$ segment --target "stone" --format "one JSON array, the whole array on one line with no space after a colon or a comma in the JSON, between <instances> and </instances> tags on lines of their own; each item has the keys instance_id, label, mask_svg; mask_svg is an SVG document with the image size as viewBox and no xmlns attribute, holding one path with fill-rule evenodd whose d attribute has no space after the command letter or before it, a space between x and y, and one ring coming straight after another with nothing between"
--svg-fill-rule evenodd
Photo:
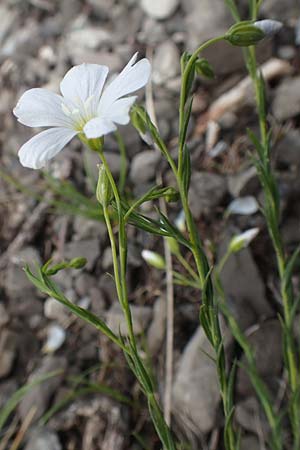
<instances>
[{"instance_id":1,"label":"stone","mask_svg":"<svg viewBox=\"0 0 300 450\"><path fill-rule=\"evenodd\" d=\"M0 385L0 407L1 411L2 409L11 398L13 394L17 391L18 387L17 382L13 379L9 379L9 380L1 382Z\"/></svg>"},{"instance_id":2,"label":"stone","mask_svg":"<svg viewBox=\"0 0 300 450\"><path fill-rule=\"evenodd\" d=\"M135 185L146 183L150 181L155 179L155 177L158 165L161 159L161 155L159 152L152 150L145 150L135 155L131 163L130 178Z\"/></svg>"},{"instance_id":3,"label":"stone","mask_svg":"<svg viewBox=\"0 0 300 450\"><path fill-rule=\"evenodd\" d=\"M247 333L247 339L253 350L255 355L256 367L261 378L268 384L270 388L274 388L276 393L278 388L278 380L280 376L283 361L282 348L282 332L280 323L276 320L270 320L258 325L252 332ZM254 390L246 371L240 366L237 371L237 390L241 395L245 397L250 395L254 395ZM246 366L246 359L244 355L241 359L241 365Z\"/></svg>"},{"instance_id":4,"label":"stone","mask_svg":"<svg viewBox=\"0 0 300 450\"><path fill-rule=\"evenodd\" d=\"M69 312L67 308L62 304L60 302L53 298L47 298L45 302L44 303L44 315L49 319L56 320L60 323L65 323L69 316Z\"/></svg>"},{"instance_id":5,"label":"stone","mask_svg":"<svg viewBox=\"0 0 300 450\"><path fill-rule=\"evenodd\" d=\"M34 381L47 374L54 371L61 370L62 373L52 377L41 383L36 384L21 400L18 406L18 411L23 421L27 416L29 411L34 407L36 410L34 417L34 421L37 421L48 409L50 400L60 385L63 377L63 373L67 366L67 360L61 356L46 356L41 362L39 367L31 374L28 380L29 383Z\"/></svg>"},{"instance_id":6,"label":"stone","mask_svg":"<svg viewBox=\"0 0 300 450\"><path fill-rule=\"evenodd\" d=\"M300 167L300 153L299 149L300 135L300 131L297 129L290 129L287 133L277 144L274 150L276 157L276 161L279 168L288 169L293 169L299 171Z\"/></svg>"},{"instance_id":7,"label":"stone","mask_svg":"<svg viewBox=\"0 0 300 450\"><path fill-rule=\"evenodd\" d=\"M240 449L241 450L261 450L261 447L260 442L256 436L252 435L241 436Z\"/></svg>"},{"instance_id":8,"label":"stone","mask_svg":"<svg viewBox=\"0 0 300 450\"><path fill-rule=\"evenodd\" d=\"M9 315L7 311L3 302L0 302L0 329L6 325L9 321Z\"/></svg>"},{"instance_id":9,"label":"stone","mask_svg":"<svg viewBox=\"0 0 300 450\"><path fill-rule=\"evenodd\" d=\"M0 378L3 378L7 376L11 373L16 356L17 352L17 342L18 338L16 333L6 329L3 329L0 335Z\"/></svg>"},{"instance_id":10,"label":"stone","mask_svg":"<svg viewBox=\"0 0 300 450\"><path fill-rule=\"evenodd\" d=\"M299 14L298 10L299 6L298 0L285 0L284 2L281 0L264 0L260 8L260 11L263 16L269 19L276 19L284 22L290 19L294 18L298 18Z\"/></svg>"},{"instance_id":11,"label":"stone","mask_svg":"<svg viewBox=\"0 0 300 450\"><path fill-rule=\"evenodd\" d=\"M154 304L153 313L153 318L150 325L148 329L147 336L148 349L150 354L155 356L159 350L160 350L164 340L166 325L166 298L157 298Z\"/></svg>"},{"instance_id":12,"label":"stone","mask_svg":"<svg viewBox=\"0 0 300 450\"><path fill-rule=\"evenodd\" d=\"M158 45L156 49L153 60L152 79L154 83L159 84L164 84L169 80L177 76L180 72L180 56L179 51L176 45L171 40L167 40Z\"/></svg>"},{"instance_id":13,"label":"stone","mask_svg":"<svg viewBox=\"0 0 300 450\"><path fill-rule=\"evenodd\" d=\"M269 435L269 427L266 419L262 412L261 407L256 397L248 397L247 399L236 403L235 412L235 417L237 422L243 429L255 434L259 434L267 439ZM251 448L246 450L253 450ZM259 430L258 427L258 422L259 424Z\"/></svg>"},{"instance_id":14,"label":"stone","mask_svg":"<svg viewBox=\"0 0 300 450\"><path fill-rule=\"evenodd\" d=\"M68 259L72 259L78 257L84 257L87 259L87 263L85 267L87 270L91 270L100 254L99 241L95 239L87 239L79 241L73 241L66 244L65 249L65 257Z\"/></svg>"},{"instance_id":15,"label":"stone","mask_svg":"<svg viewBox=\"0 0 300 450\"><path fill-rule=\"evenodd\" d=\"M230 256L225 265L220 275L221 280L227 301L231 308L241 327L244 329L251 325L263 317L269 317L273 315L273 311L267 300L265 290L265 285L254 261L251 252L248 247L241 251ZM226 252L230 237L226 236L220 246L218 260ZM240 234L236 229L233 234Z\"/></svg>"},{"instance_id":16,"label":"stone","mask_svg":"<svg viewBox=\"0 0 300 450\"><path fill-rule=\"evenodd\" d=\"M227 191L227 183L226 178L220 175L211 173L201 172L193 172L191 178L189 197L190 207L195 219L199 219L201 215L207 215L211 214L224 198Z\"/></svg>"},{"instance_id":17,"label":"stone","mask_svg":"<svg viewBox=\"0 0 300 450\"><path fill-rule=\"evenodd\" d=\"M113 332L117 334L121 333L123 336L127 336L128 332L126 323L124 315L119 304L115 303L106 314L107 323L108 327L112 329ZM131 310L133 322L133 330L135 335L138 335L144 332L151 318L152 314L152 308L145 306L131 305Z\"/></svg>"},{"instance_id":18,"label":"stone","mask_svg":"<svg viewBox=\"0 0 300 450\"><path fill-rule=\"evenodd\" d=\"M52 430L45 427L40 427L42 428L37 428L31 431L28 441L25 447L25 450L63 450L57 434Z\"/></svg>"},{"instance_id":19,"label":"stone","mask_svg":"<svg viewBox=\"0 0 300 450\"><path fill-rule=\"evenodd\" d=\"M257 189L259 186L259 181L257 175L256 169L254 166L239 172L233 175L228 175L228 188L233 197L241 197L247 195L253 195L257 193Z\"/></svg>"},{"instance_id":20,"label":"stone","mask_svg":"<svg viewBox=\"0 0 300 450\"><path fill-rule=\"evenodd\" d=\"M177 416L181 423L188 424L192 427L193 431L200 435L211 431L216 424L217 412L220 399L220 394L217 374L215 364L208 355L214 356L213 350L204 332L203 328L199 327L185 348L183 353L178 363L178 368L175 375L175 379L173 389L173 413Z\"/></svg>"},{"instance_id":21,"label":"stone","mask_svg":"<svg viewBox=\"0 0 300 450\"><path fill-rule=\"evenodd\" d=\"M163 20L168 18L174 13L177 8L179 4L179 0L163 0L165 1L157 0L141 0L141 6L145 13L151 17L152 17L156 19Z\"/></svg>"},{"instance_id":22,"label":"stone","mask_svg":"<svg viewBox=\"0 0 300 450\"><path fill-rule=\"evenodd\" d=\"M277 88L275 92L275 96L272 105L272 111L277 120L282 121L289 119L296 116L300 113L300 76L290 78L285 78L282 82Z\"/></svg>"}]
</instances>

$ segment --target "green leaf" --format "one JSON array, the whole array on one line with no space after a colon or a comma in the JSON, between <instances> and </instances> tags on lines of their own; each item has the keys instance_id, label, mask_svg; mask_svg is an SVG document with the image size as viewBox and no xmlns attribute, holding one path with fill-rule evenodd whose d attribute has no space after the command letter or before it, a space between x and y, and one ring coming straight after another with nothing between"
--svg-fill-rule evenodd
<instances>
[{"instance_id":1,"label":"green leaf","mask_svg":"<svg viewBox=\"0 0 300 450\"><path fill-rule=\"evenodd\" d=\"M187 145L184 145L183 150L183 157L182 170L181 177L182 181L186 196L187 195L189 190L191 175L191 162L190 153L189 149Z\"/></svg>"},{"instance_id":2,"label":"green leaf","mask_svg":"<svg viewBox=\"0 0 300 450\"><path fill-rule=\"evenodd\" d=\"M57 376L62 374L64 372L61 370L57 370L48 373L37 378L31 382L29 382L20 388L14 393L0 410L0 431L1 431L11 413L12 413L24 396L29 392L36 386L43 383L49 379Z\"/></svg>"}]
</instances>

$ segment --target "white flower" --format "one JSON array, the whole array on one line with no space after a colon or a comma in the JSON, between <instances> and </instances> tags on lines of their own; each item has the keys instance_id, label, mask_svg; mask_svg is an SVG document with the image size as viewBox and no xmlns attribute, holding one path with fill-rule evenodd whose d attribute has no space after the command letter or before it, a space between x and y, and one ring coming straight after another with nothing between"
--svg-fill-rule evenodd
<instances>
[{"instance_id":1,"label":"white flower","mask_svg":"<svg viewBox=\"0 0 300 450\"><path fill-rule=\"evenodd\" d=\"M118 76L102 92L108 73L108 67L94 64L82 64L74 67L67 72L60 85L62 96L45 89L39 88L30 89L23 94L13 112L19 122L30 127L52 127L35 136L23 145L19 151L19 156L21 164L26 167L37 169L42 167L61 150L75 135L83 133L87 139L98 138L116 130L116 124L126 125L130 122L129 111L137 96L124 97L144 86L148 81L151 69L149 61L144 58L135 64L137 57L137 52Z\"/></svg>"},{"instance_id":2,"label":"white flower","mask_svg":"<svg viewBox=\"0 0 300 450\"><path fill-rule=\"evenodd\" d=\"M230 242L229 246L230 252L235 253L248 246L257 235L259 232L259 228L255 227L255 228L248 229L248 230L240 234L233 237Z\"/></svg>"}]
</instances>

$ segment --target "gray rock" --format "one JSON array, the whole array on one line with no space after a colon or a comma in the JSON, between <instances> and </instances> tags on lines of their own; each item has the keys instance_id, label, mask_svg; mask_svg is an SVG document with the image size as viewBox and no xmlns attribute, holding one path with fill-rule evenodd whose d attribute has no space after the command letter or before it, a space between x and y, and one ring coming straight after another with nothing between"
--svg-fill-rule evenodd
<instances>
[{"instance_id":1,"label":"gray rock","mask_svg":"<svg viewBox=\"0 0 300 450\"><path fill-rule=\"evenodd\" d=\"M98 238L100 241L100 243L104 243L107 237L107 230L104 222L101 221L91 220L81 216L76 216L73 223L74 234L73 239L77 241L93 238Z\"/></svg>"},{"instance_id":2,"label":"gray rock","mask_svg":"<svg viewBox=\"0 0 300 450\"><path fill-rule=\"evenodd\" d=\"M298 18L299 14L299 5L298 0L285 0L284 2L281 0L263 0L260 10L262 15L270 19L276 19L284 22L289 19Z\"/></svg>"},{"instance_id":3,"label":"gray rock","mask_svg":"<svg viewBox=\"0 0 300 450\"><path fill-rule=\"evenodd\" d=\"M279 141L275 148L276 154L276 159L278 164L286 166L289 166L290 169L294 169L299 170L300 166L300 152L299 147L300 137L300 133L298 129L292 129L287 132L283 139Z\"/></svg>"},{"instance_id":4,"label":"gray rock","mask_svg":"<svg viewBox=\"0 0 300 450\"><path fill-rule=\"evenodd\" d=\"M161 20L166 19L172 15L174 13L178 6L179 2L179 0L163 0L165 1L157 0L141 0L141 6L145 13L151 17Z\"/></svg>"},{"instance_id":5,"label":"gray rock","mask_svg":"<svg viewBox=\"0 0 300 450\"><path fill-rule=\"evenodd\" d=\"M225 177L216 174L203 172L193 172L191 179L190 190L189 195L190 207L194 217L198 220L202 214L207 215L211 214L216 207L220 204L227 191L227 182Z\"/></svg>"},{"instance_id":6,"label":"gray rock","mask_svg":"<svg viewBox=\"0 0 300 450\"><path fill-rule=\"evenodd\" d=\"M34 407L36 410L33 420L37 421L47 410L49 406L49 401L61 383L63 375L63 373L50 378L44 382L36 384L22 399L18 407L18 411L23 421L26 418L29 411ZM67 366L67 362L64 357L52 356L47 356L42 360L39 368L32 373L28 380L29 383L53 371L60 370L64 371Z\"/></svg>"},{"instance_id":7,"label":"gray rock","mask_svg":"<svg viewBox=\"0 0 300 450\"><path fill-rule=\"evenodd\" d=\"M102 45L105 45L111 42L112 38L111 33L103 28L96 27L92 26L85 27L73 30L67 35L67 44L69 48L76 47L82 47L88 49L94 50L98 48Z\"/></svg>"},{"instance_id":8,"label":"gray rock","mask_svg":"<svg viewBox=\"0 0 300 450\"><path fill-rule=\"evenodd\" d=\"M18 338L15 332L5 329L3 329L0 335L0 378L3 378L9 375L13 367L17 352L17 342Z\"/></svg>"},{"instance_id":9,"label":"gray rock","mask_svg":"<svg viewBox=\"0 0 300 450\"><path fill-rule=\"evenodd\" d=\"M195 50L201 43L210 38L222 34L232 23L232 19L228 9L225 4L225 3L218 0L183 0L182 7L186 13L185 21L188 32L188 41L187 45L190 50Z\"/></svg>"},{"instance_id":10,"label":"gray rock","mask_svg":"<svg viewBox=\"0 0 300 450\"><path fill-rule=\"evenodd\" d=\"M235 413L235 417L237 422L241 427L250 432L261 436L262 435L267 439L269 428L265 417L262 412L261 407L256 397L248 397L247 399L236 404ZM250 447L249 450L253 450Z\"/></svg>"},{"instance_id":11,"label":"gray rock","mask_svg":"<svg viewBox=\"0 0 300 450\"><path fill-rule=\"evenodd\" d=\"M246 248L239 252L230 256L221 273L221 279L227 300L232 307L232 311L238 320L241 327L245 328L256 322L260 317L269 317L273 315L273 311L267 301L265 293L265 286L249 249ZM220 246L219 255L224 255L230 238L226 238ZM233 233L238 235L238 232Z\"/></svg>"},{"instance_id":12,"label":"gray rock","mask_svg":"<svg viewBox=\"0 0 300 450\"><path fill-rule=\"evenodd\" d=\"M9 315L7 311L3 302L0 302L0 329L6 325L9 321Z\"/></svg>"},{"instance_id":13,"label":"gray rock","mask_svg":"<svg viewBox=\"0 0 300 450\"><path fill-rule=\"evenodd\" d=\"M9 401L13 394L17 391L18 387L17 383L14 379L10 379L1 383L0 384L0 408L4 407L5 404Z\"/></svg>"},{"instance_id":14,"label":"gray rock","mask_svg":"<svg viewBox=\"0 0 300 450\"><path fill-rule=\"evenodd\" d=\"M80 241L73 241L66 244L65 249L65 258L70 259L77 257L85 257L87 260L86 269L91 270L95 263L100 253L99 243L98 239L88 239Z\"/></svg>"},{"instance_id":15,"label":"gray rock","mask_svg":"<svg viewBox=\"0 0 300 450\"><path fill-rule=\"evenodd\" d=\"M119 304L115 303L109 310L106 314L107 321L107 325L117 334L121 333L123 336L127 336L128 332L126 322L123 313ZM134 334L138 335L144 332L151 318L152 312L152 308L145 306L131 305L131 309L133 322L133 326Z\"/></svg>"},{"instance_id":16,"label":"gray rock","mask_svg":"<svg viewBox=\"0 0 300 450\"><path fill-rule=\"evenodd\" d=\"M25 450L63 450L61 445L57 434L53 431L44 427L41 428L38 428L33 430L30 434L30 436L25 448Z\"/></svg>"},{"instance_id":17,"label":"gray rock","mask_svg":"<svg viewBox=\"0 0 300 450\"><path fill-rule=\"evenodd\" d=\"M152 150L145 150L135 155L132 161L130 173L130 177L132 181L135 185L140 184L146 183L155 178L156 173L158 165L161 159L161 155L159 152Z\"/></svg>"},{"instance_id":18,"label":"gray rock","mask_svg":"<svg viewBox=\"0 0 300 450\"><path fill-rule=\"evenodd\" d=\"M216 419L217 411L220 400L220 394L216 369L214 362L210 359L208 355L214 356L214 353L209 342L204 333L203 329L199 328L185 348L178 365L173 390L173 413L179 416L181 422L185 424L197 434L206 433L212 430L216 423Z\"/></svg>"},{"instance_id":19,"label":"gray rock","mask_svg":"<svg viewBox=\"0 0 300 450\"><path fill-rule=\"evenodd\" d=\"M259 441L257 437L253 435L246 435L248 436L243 436L241 439L240 446L240 450L261 450L261 446Z\"/></svg>"},{"instance_id":20,"label":"gray rock","mask_svg":"<svg viewBox=\"0 0 300 450\"><path fill-rule=\"evenodd\" d=\"M228 184L229 192L235 197L242 197L246 195L252 195L256 193L259 186L259 181L257 176L256 167L251 167L247 169L237 173L233 175L228 176Z\"/></svg>"},{"instance_id":21,"label":"gray rock","mask_svg":"<svg viewBox=\"0 0 300 450\"><path fill-rule=\"evenodd\" d=\"M159 84L163 84L167 81L177 76L180 72L180 55L177 46L170 40L168 40L163 42L156 48L153 61L152 79L154 83Z\"/></svg>"},{"instance_id":22,"label":"gray rock","mask_svg":"<svg viewBox=\"0 0 300 450\"><path fill-rule=\"evenodd\" d=\"M44 314L48 319L57 320L60 324L64 324L66 320L69 316L69 310L63 305L55 299L53 298L48 298L44 303Z\"/></svg>"},{"instance_id":23,"label":"gray rock","mask_svg":"<svg viewBox=\"0 0 300 450\"><path fill-rule=\"evenodd\" d=\"M275 97L273 101L272 108L273 113L278 120L281 121L289 119L299 114L300 112L300 76L292 78L285 78L283 82L278 86L275 93Z\"/></svg>"},{"instance_id":24,"label":"gray rock","mask_svg":"<svg viewBox=\"0 0 300 450\"><path fill-rule=\"evenodd\" d=\"M259 374L271 388L278 389L277 383L281 373L283 355L282 354L282 333L280 324L276 319L264 322L251 332L247 333L247 339L251 346L255 354L256 366ZM254 395L254 390L246 371L243 368L239 367L237 373L237 390L242 396ZM242 365L246 365L246 360L244 356L241 358Z\"/></svg>"},{"instance_id":25,"label":"gray rock","mask_svg":"<svg viewBox=\"0 0 300 450\"><path fill-rule=\"evenodd\" d=\"M166 324L166 298L158 298L155 302L153 310L153 318L149 327L147 335L148 349L151 355L155 355L160 349L162 345L164 339Z\"/></svg>"}]
</instances>

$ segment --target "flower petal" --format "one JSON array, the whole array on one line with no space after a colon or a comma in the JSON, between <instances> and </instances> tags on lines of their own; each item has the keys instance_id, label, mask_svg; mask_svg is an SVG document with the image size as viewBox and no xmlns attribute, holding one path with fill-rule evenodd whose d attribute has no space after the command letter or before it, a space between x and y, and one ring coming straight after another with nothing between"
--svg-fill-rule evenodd
<instances>
[{"instance_id":1,"label":"flower petal","mask_svg":"<svg viewBox=\"0 0 300 450\"><path fill-rule=\"evenodd\" d=\"M97 117L92 119L85 125L83 130L87 138L90 139L97 138L116 130L117 128L114 123L110 120L105 119Z\"/></svg>"},{"instance_id":2,"label":"flower petal","mask_svg":"<svg viewBox=\"0 0 300 450\"><path fill-rule=\"evenodd\" d=\"M131 96L129 97L123 98L115 101L111 106L110 110L108 112L105 116L107 119L119 124L124 125L128 124L130 120L129 112L131 107L135 101L137 97L138 96Z\"/></svg>"},{"instance_id":3,"label":"flower petal","mask_svg":"<svg viewBox=\"0 0 300 450\"><path fill-rule=\"evenodd\" d=\"M137 90L146 85L149 79L151 71L151 66L149 61L145 58L134 64L137 58L137 52L122 71L109 85L104 91L99 104L98 113L106 114L110 107L116 100Z\"/></svg>"},{"instance_id":4,"label":"flower petal","mask_svg":"<svg viewBox=\"0 0 300 450\"><path fill-rule=\"evenodd\" d=\"M79 99L84 103L89 98L94 95L96 102L98 102L108 73L108 67L106 66L94 64L87 64L85 63L80 65L75 66L68 71L60 84L60 88L63 96L72 101Z\"/></svg>"},{"instance_id":5,"label":"flower petal","mask_svg":"<svg viewBox=\"0 0 300 450\"><path fill-rule=\"evenodd\" d=\"M38 134L25 143L21 148L18 153L21 164L25 167L36 169L44 167L47 162L63 149L62 148L78 133L76 131L64 128L51 128Z\"/></svg>"},{"instance_id":6,"label":"flower petal","mask_svg":"<svg viewBox=\"0 0 300 450\"><path fill-rule=\"evenodd\" d=\"M71 123L67 116L62 112L62 105L63 97L45 89L39 88L35 88L27 91L22 95L13 111L14 115L17 117L19 122L25 125L32 127L52 126L65 127L71 126Z\"/></svg>"}]
</instances>

